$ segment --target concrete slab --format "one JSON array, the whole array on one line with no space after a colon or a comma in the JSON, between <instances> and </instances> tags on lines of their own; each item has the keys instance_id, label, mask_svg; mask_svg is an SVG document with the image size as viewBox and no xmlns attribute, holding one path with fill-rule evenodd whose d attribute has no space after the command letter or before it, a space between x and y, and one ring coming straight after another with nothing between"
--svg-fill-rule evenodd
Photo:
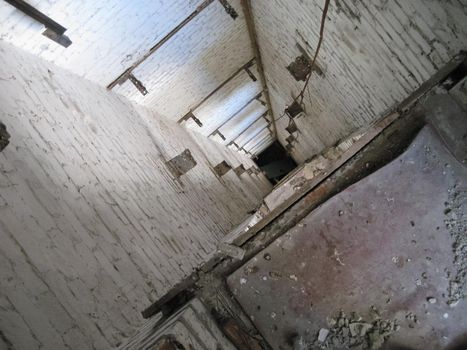
<instances>
[{"instance_id":1,"label":"concrete slab","mask_svg":"<svg viewBox=\"0 0 467 350\"><path fill-rule=\"evenodd\" d=\"M467 240L465 230L467 211L467 169L450 154L431 128L425 127L405 153L383 168L340 193L315 210L293 228L229 277L228 284L238 300L261 332L274 349L347 348L354 345L361 349L379 348L373 334L386 341L386 348L423 349L448 349L465 340L467 333L467 305L463 299L466 289ZM318 344L318 336L324 328L331 331L324 342ZM337 338L342 344L334 343Z\"/></svg>"}]
</instances>

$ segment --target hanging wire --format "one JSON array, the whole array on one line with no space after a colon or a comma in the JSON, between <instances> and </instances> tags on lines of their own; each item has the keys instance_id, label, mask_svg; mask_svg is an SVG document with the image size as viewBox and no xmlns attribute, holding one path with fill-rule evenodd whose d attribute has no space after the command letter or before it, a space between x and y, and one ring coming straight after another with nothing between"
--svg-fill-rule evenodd
<instances>
[{"instance_id":1,"label":"hanging wire","mask_svg":"<svg viewBox=\"0 0 467 350\"><path fill-rule=\"evenodd\" d=\"M310 71L307 77L304 85L301 91L297 97L293 100L295 101L299 100L299 104L302 105L304 97L304 94L306 90L310 80L315 63L322 43L324 35L324 28L326 17L328 11L330 0L325 0L321 21L320 32L319 40L317 46L313 59L310 66Z\"/></svg>"}]
</instances>

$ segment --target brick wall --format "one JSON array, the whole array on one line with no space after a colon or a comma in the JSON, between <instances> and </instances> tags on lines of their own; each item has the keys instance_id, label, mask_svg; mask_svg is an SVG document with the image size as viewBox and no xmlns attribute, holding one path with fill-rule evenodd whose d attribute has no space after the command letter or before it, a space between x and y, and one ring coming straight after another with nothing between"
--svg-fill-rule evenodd
<instances>
[{"instance_id":1,"label":"brick wall","mask_svg":"<svg viewBox=\"0 0 467 350\"><path fill-rule=\"evenodd\" d=\"M467 49L467 8L464 0L443 1L439 0L384 1L331 0L325 27L325 34L317 62L324 72L323 78L314 73L304 99L306 115L296 121L301 133L293 153L294 158L300 163L323 150L362 127L366 126L383 115L390 108L396 105L416 89L459 51ZM299 43L312 57L317 44L324 0L305 1L301 0L251 1L257 33L275 116L279 119L288 103L292 103L292 96L297 96L304 83L295 81L286 68L300 53L295 43ZM285 144L287 120L285 116L277 122L280 143Z\"/></svg>"},{"instance_id":2,"label":"brick wall","mask_svg":"<svg viewBox=\"0 0 467 350\"><path fill-rule=\"evenodd\" d=\"M118 95L0 41L0 120L6 125L11 136L10 144L0 155L0 348L27 349L107 349L115 346L141 324L140 311L205 260L213 250L218 239L255 207L271 188L264 177L244 174L239 177L231 171L221 178L216 177L211 168L224 159L235 166L241 163L247 168L253 164L251 160L183 128L140 106L136 106ZM164 162L181 153L188 147L198 164L176 182Z\"/></svg>"}]
</instances>

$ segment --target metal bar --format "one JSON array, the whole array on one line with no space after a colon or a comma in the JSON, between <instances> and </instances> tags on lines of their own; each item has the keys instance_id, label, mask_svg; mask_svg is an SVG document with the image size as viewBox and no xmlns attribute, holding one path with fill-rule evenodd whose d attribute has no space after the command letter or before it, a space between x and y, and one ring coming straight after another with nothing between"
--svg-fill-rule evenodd
<instances>
[{"instance_id":1,"label":"metal bar","mask_svg":"<svg viewBox=\"0 0 467 350\"><path fill-rule=\"evenodd\" d=\"M142 63L150 56L160 48L176 34L187 24L203 11L206 8L215 1L213 0L206 0L201 4L186 18L181 22L171 31L163 38L151 48L150 47L149 51L140 58L127 69L118 77L107 86L109 90L113 88L118 84L120 85L128 79L130 74Z\"/></svg>"},{"instance_id":2,"label":"metal bar","mask_svg":"<svg viewBox=\"0 0 467 350\"><path fill-rule=\"evenodd\" d=\"M271 134L269 137L270 138L265 139L259 144L257 145L253 148L248 151L248 152L251 156L252 160L253 159L257 158L258 150L259 149L266 145L266 146L273 142L274 140Z\"/></svg>"},{"instance_id":3,"label":"metal bar","mask_svg":"<svg viewBox=\"0 0 467 350\"><path fill-rule=\"evenodd\" d=\"M194 115L191 111L190 111L177 122L180 124L189 120L190 119L191 119L200 127L204 126L203 125L201 121L197 118Z\"/></svg>"},{"instance_id":4,"label":"metal bar","mask_svg":"<svg viewBox=\"0 0 467 350\"><path fill-rule=\"evenodd\" d=\"M218 130L217 130L211 135L213 136L217 134L224 142L226 140L225 136Z\"/></svg>"},{"instance_id":5,"label":"metal bar","mask_svg":"<svg viewBox=\"0 0 467 350\"><path fill-rule=\"evenodd\" d=\"M250 148L249 152L253 154L259 149L270 141L273 141L273 139L271 135L268 135L268 137L264 138L261 142L257 143L254 147Z\"/></svg>"},{"instance_id":6,"label":"metal bar","mask_svg":"<svg viewBox=\"0 0 467 350\"><path fill-rule=\"evenodd\" d=\"M253 125L259 120L264 117L265 119L269 124L270 122L267 118L265 118L268 113L269 111L269 110L267 110L257 118L245 128L234 138L230 141L229 141L228 145L236 143L234 141L243 134Z\"/></svg>"},{"instance_id":7,"label":"metal bar","mask_svg":"<svg viewBox=\"0 0 467 350\"><path fill-rule=\"evenodd\" d=\"M262 152L270 146L274 141L273 139L270 139L269 142L266 142L262 144L262 145L258 147L254 150L250 151L252 154L256 156Z\"/></svg>"},{"instance_id":8,"label":"metal bar","mask_svg":"<svg viewBox=\"0 0 467 350\"><path fill-rule=\"evenodd\" d=\"M241 0L241 3L243 10L253 51L257 60L257 68L265 95L266 97L266 101L268 105L268 109L270 110L273 128L274 137L277 138L277 129L271 102L267 85L267 81L265 75L260 52L258 43L257 38L253 16L252 16L250 0Z\"/></svg>"},{"instance_id":9,"label":"metal bar","mask_svg":"<svg viewBox=\"0 0 467 350\"><path fill-rule=\"evenodd\" d=\"M257 79L256 77L251 70L249 68L245 68L246 73L247 73L254 83L255 81L256 83Z\"/></svg>"},{"instance_id":10,"label":"metal bar","mask_svg":"<svg viewBox=\"0 0 467 350\"><path fill-rule=\"evenodd\" d=\"M62 35L67 29L62 26L49 17L44 14L29 4L22 0L4 0L8 3L43 25L47 28L52 30L59 35Z\"/></svg>"},{"instance_id":11,"label":"metal bar","mask_svg":"<svg viewBox=\"0 0 467 350\"><path fill-rule=\"evenodd\" d=\"M259 130L246 142L240 147L244 149L245 149L245 147L257 137L264 131L268 128L268 125L266 125ZM268 131L269 132L270 132L269 128Z\"/></svg>"},{"instance_id":12,"label":"metal bar","mask_svg":"<svg viewBox=\"0 0 467 350\"><path fill-rule=\"evenodd\" d=\"M25 14L46 27L46 30L41 34L52 40L65 47L68 47L72 43L70 39L64 34L67 29L55 21L26 2L22 0L4 0L8 3Z\"/></svg>"},{"instance_id":13,"label":"metal bar","mask_svg":"<svg viewBox=\"0 0 467 350\"><path fill-rule=\"evenodd\" d=\"M236 71L218 86L202 99L199 103L194 106L190 108L190 112L194 111L198 108L211 97L217 92L234 78L241 72L245 70L246 68L250 68L253 65L256 58L254 57ZM179 123L182 121L183 117L177 122Z\"/></svg>"},{"instance_id":14,"label":"metal bar","mask_svg":"<svg viewBox=\"0 0 467 350\"><path fill-rule=\"evenodd\" d=\"M269 126L269 123L265 125L256 132L249 138L247 142L243 143L243 145L239 147L242 148L247 144L255 137L261 132Z\"/></svg>"},{"instance_id":15,"label":"metal bar","mask_svg":"<svg viewBox=\"0 0 467 350\"><path fill-rule=\"evenodd\" d=\"M233 119L251 103L256 100L261 96L263 92L260 92L260 93L256 95L251 99L248 101L239 109L227 119L221 123L218 127L209 134L209 136L212 136L217 133L219 129L220 129Z\"/></svg>"},{"instance_id":16,"label":"metal bar","mask_svg":"<svg viewBox=\"0 0 467 350\"><path fill-rule=\"evenodd\" d=\"M250 151L255 148L255 147L266 139L271 136L271 133L269 129L268 128L267 131L265 134L261 135L261 132L257 138L255 138L241 148L245 149L243 150L247 150L248 148L248 152L252 152ZM266 131L266 129L264 129L263 132Z\"/></svg>"}]
</instances>

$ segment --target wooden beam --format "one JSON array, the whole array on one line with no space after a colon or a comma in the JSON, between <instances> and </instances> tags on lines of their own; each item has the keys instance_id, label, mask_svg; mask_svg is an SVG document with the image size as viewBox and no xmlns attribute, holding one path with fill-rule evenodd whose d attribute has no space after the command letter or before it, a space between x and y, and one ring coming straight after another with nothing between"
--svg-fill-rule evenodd
<instances>
[{"instance_id":1,"label":"wooden beam","mask_svg":"<svg viewBox=\"0 0 467 350\"><path fill-rule=\"evenodd\" d=\"M157 43L146 53L134 63L127 69L118 77L107 86L109 90L115 87L117 84L120 85L127 80L128 80L131 73L150 56L160 48L176 34L187 24L203 11L206 8L215 1L213 0L206 0L198 6L190 15L181 22L172 30Z\"/></svg>"}]
</instances>

